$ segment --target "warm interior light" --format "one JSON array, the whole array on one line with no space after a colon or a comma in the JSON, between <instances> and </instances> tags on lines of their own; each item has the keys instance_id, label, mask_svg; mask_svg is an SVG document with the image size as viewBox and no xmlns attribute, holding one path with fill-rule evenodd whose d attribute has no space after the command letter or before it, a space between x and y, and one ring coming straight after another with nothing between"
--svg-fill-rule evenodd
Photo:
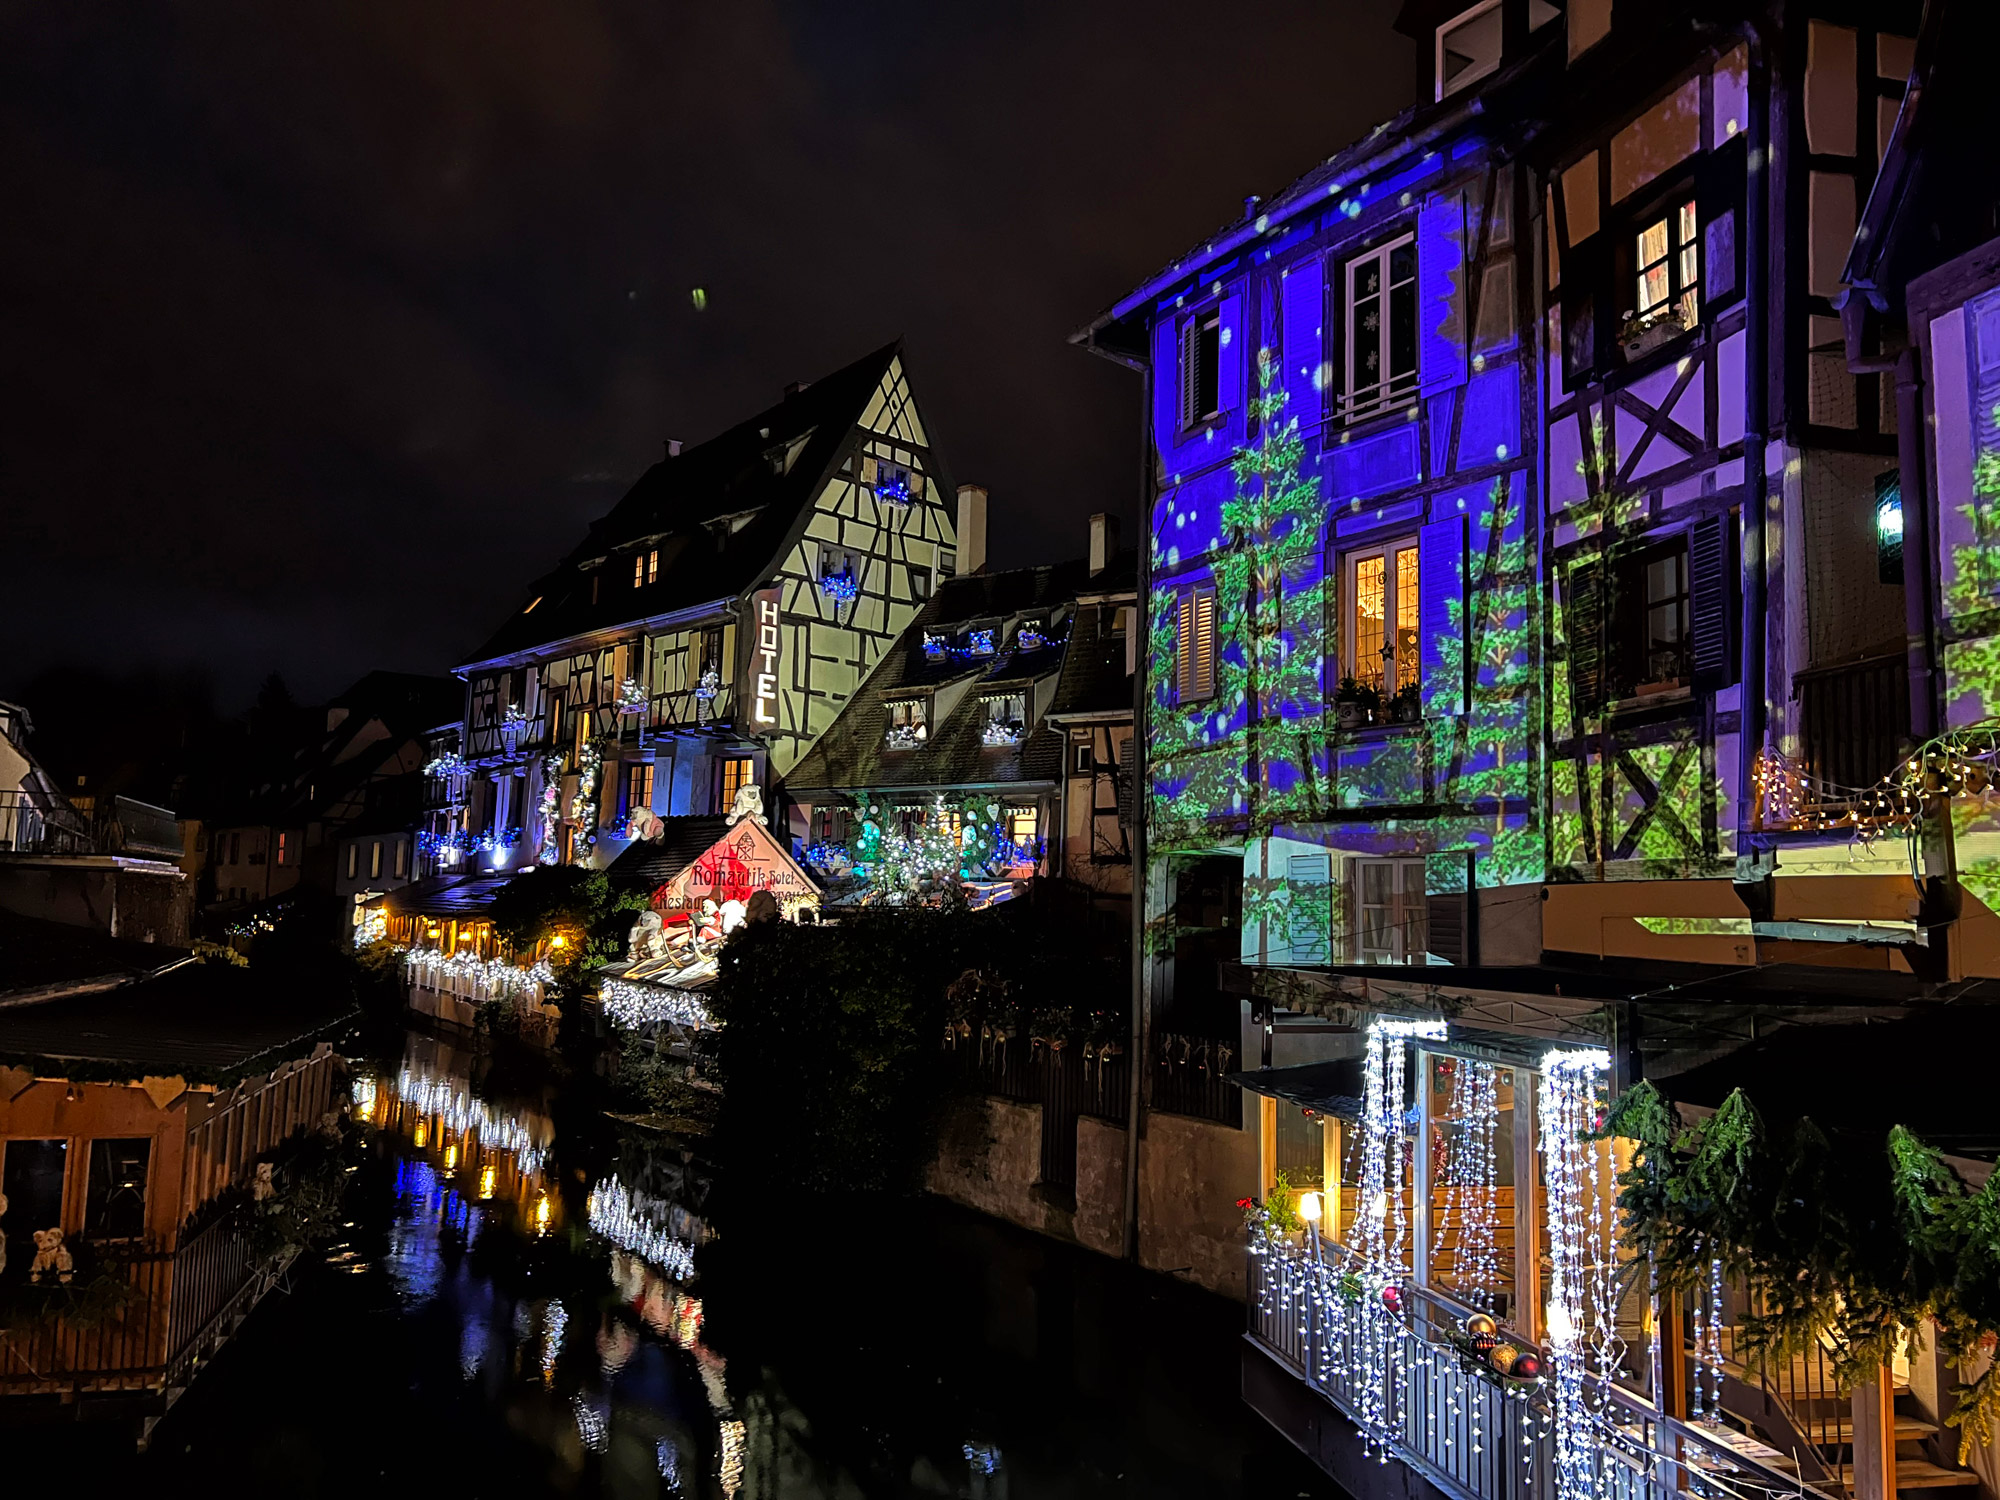
<instances>
[{"instance_id":1,"label":"warm interior light","mask_svg":"<svg viewBox=\"0 0 2000 1500\"><path fill-rule=\"evenodd\" d=\"M1300 1217L1309 1224L1317 1225L1322 1215L1322 1198L1318 1192L1307 1191L1300 1196L1298 1210Z\"/></svg>"},{"instance_id":2,"label":"warm interior light","mask_svg":"<svg viewBox=\"0 0 2000 1500\"><path fill-rule=\"evenodd\" d=\"M483 1199L491 1199L495 1194L496 1170L492 1165L488 1165L482 1170L479 1183L479 1196Z\"/></svg>"},{"instance_id":3,"label":"warm interior light","mask_svg":"<svg viewBox=\"0 0 2000 1500\"><path fill-rule=\"evenodd\" d=\"M427 1146L429 1137L427 1120L419 1119L416 1123L413 1137L415 1147L420 1150Z\"/></svg>"}]
</instances>

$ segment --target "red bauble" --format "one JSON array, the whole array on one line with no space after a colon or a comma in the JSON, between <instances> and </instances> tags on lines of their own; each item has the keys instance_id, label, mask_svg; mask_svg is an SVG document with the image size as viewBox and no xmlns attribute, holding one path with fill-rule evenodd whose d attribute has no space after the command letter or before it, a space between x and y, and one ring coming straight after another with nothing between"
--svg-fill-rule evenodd
<instances>
[{"instance_id":1,"label":"red bauble","mask_svg":"<svg viewBox=\"0 0 2000 1500\"><path fill-rule=\"evenodd\" d=\"M1531 1380L1540 1378L1542 1371L1541 1360L1537 1354L1524 1352L1512 1364L1509 1374L1516 1379Z\"/></svg>"},{"instance_id":2,"label":"red bauble","mask_svg":"<svg viewBox=\"0 0 2000 1500\"><path fill-rule=\"evenodd\" d=\"M1391 1284L1382 1288L1381 1299L1385 1307L1392 1312L1401 1313L1403 1309L1403 1297L1399 1286Z\"/></svg>"}]
</instances>

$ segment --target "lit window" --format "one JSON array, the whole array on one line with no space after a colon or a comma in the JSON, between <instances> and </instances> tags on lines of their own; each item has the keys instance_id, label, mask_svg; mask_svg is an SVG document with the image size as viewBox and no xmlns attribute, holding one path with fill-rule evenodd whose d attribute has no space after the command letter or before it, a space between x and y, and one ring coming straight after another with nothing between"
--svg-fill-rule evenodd
<instances>
[{"instance_id":1,"label":"lit window","mask_svg":"<svg viewBox=\"0 0 2000 1500\"><path fill-rule=\"evenodd\" d=\"M1425 893L1425 868L1423 860L1357 860L1355 866L1356 952L1361 963L1423 963L1427 949L1427 901Z\"/></svg>"},{"instance_id":2,"label":"lit window","mask_svg":"<svg viewBox=\"0 0 2000 1500\"><path fill-rule=\"evenodd\" d=\"M646 564L644 556L635 554L634 559L634 568L633 585L636 589L645 583L645 570Z\"/></svg>"},{"instance_id":3,"label":"lit window","mask_svg":"<svg viewBox=\"0 0 2000 1500\"><path fill-rule=\"evenodd\" d=\"M346 869L346 877L351 880L356 877L358 869L358 845L350 843L347 850Z\"/></svg>"},{"instance_id":4,"label":"lit window","mask_svg":"<svg viewBox=\"0 0 2000 1500\"><path fill-rule=\"evenodd\" d=\"M288 834L280 831L277 835L276 848L276 863L280 866L286 865L288 852Z\"/></svg>"},{"instance_id":5,"label":"lit window","mask_svg":"<svg viewBox=\"0 0 2000 1500\"><path fill-rule=\"evenodd\" d=\"M1502 56L1502 18L1500 0L1483 1L1436 30L1435 83L1437 99L1498 71Z\"/></svg>"},{"instance_id":6,"label":"lit window","mask_svg":"<svg viewBox=\"0 0 2000 1500\"><path fill-rule=\"evenodd\" d=\"M754 759L746 756L725 758L721 763L721 788L720 807L725 811L731 807L739 790L753 781Z\"/></svg>"},{"instance_id":7,"label":"lit window","mask_svg":"<svg viewBox=\"0 0 2000 1500\"><path fill-rule=\"evenodd\" d=\"M650 762L637 762L627 767L625 794L625 812L627 816L642 809L650 809L653 792L654 763Z\"/></svg>"},{"instance_id":8,"label":"lit window","mask_svg":"<svg viewBox=\"0 0 2000 1500\"><path fill-rule=\"evenodd\" d=\"M383 846L380 840L372 842L369 877L371 880L379 878L382 872L383 860ZM282 863L282 839L281 835L280 848L280 858Z\"/></svg>"},{"instance_id":9,"label":"lit window","mask_svg":"<svg viewBox=\"0 0 2000 1500\"><path fill-rule=\"evenodd\" d=\"M1350 261L1345 268L1345 392L1342 399L1343 411L1349 418L1377 411L1415 393L1417 382L1417 255L1414 237L1407 236Z\"/></svg>"},{"instance_id":10,"label":"lit window","mask_svg":"<svg viewBox=\"0 0 2000 1500\"><path fill-rule=\"evenodd\" d=\"M887 704L889 722L886 739L889 748L912 748L923 743L927 736L927 701L922 699L892 701Z\"/></svg>"},{"instance_id":11,"label":"lit window","mask_svg":"<svg viewBox=\"0 0 2000 1500\"><path fill-rule=\"evenodd\" d=\"M1038 833L1038 809L1033 806L1015 806L1007 810L1009 840L1018 846L1030 846Z\"/></svg>"},{"instance_id":12,"label":"lit window","mask_svg":"<svg viewBox=\"0 0 2000 1500\"><path fill-rule=\"evenodd\" d=\"M1220 409L1220 364L1221 350L1219 310L1213 309L1192 318L1183 326L1180 343L1180 391L1179 414L1181 429L1189 428L1218 414Z\"/></svg>"},{"instance_id":13,"label":"lit window","mask_svg":"<svg viewBox=\"0 0 2000 1500\"><path fill-rule=\"evenodd\" d=\"M1347 673L1360 686L1384 696L1418 684L1420 671L1419 628L1419 554L1417 540L1411 536L1376 549L1349 554L1346 560L1346 595L1351 607L1346 623Z\"/></svg>"},{"instance_id":14,"label":"lit window","mask_svg":"<svg viewBox=\"0 0 2000 1500\"><path fill-rule=\"evenodd\" d=\"M393 873L396 879L405 878L407 871L408 845L406 841L399 839L395 844L394 868Z\"/></svg>"},{"instance_id":15,"label":"lit window","mask_svg":"<svg viewBox=\"0 0 2000 1500\"><path fill-rule=\"evenodd\" d=\"M1204 586L1182 592L1177 605L1175 675L1177 700L1184 703L1202 701L1212 696L1215 690L1215 596L1212 588Z\"/></svg>"},{"instance_id":16,"label":"lit window","mask_svg":"<svg viewBox=\"0 0 2000 1500\"><path fill-rule=\"evenodd\" d=\"M1670 309L1678 313L1681 329L1694 328L1699 316L1699 220L1695 202L1690 199L1640 230L1636 237L1636 317L1643 319L1666 313Z\"/></svg>"},{"instance_id":17,"label":"lit window","mask_svg":"<svg viewBox=\"0 0 2000 1500\"><path fill-rule=\"evenodd\" d=\"M659 569L659 550L655 547L647 554L646 575L646 580L649 584L657 581Z\"/></svg>"}]
</instances>

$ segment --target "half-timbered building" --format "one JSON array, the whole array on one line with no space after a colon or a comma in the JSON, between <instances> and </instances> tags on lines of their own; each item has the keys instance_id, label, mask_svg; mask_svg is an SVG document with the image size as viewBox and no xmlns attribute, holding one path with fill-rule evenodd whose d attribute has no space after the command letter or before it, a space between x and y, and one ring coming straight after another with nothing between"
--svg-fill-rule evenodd
<instances>
[{"instance_id":1,"label":"half-timbered building","mask_svg":"<svg viewBox=\"0 0 2000 1500\"><path fill-rule=\"evenodd\" d=\"M697 446L670 450L550 573L534 582L509 620L458 670L468 686L461 753L469 773L466 836L520 842L527 861L607 864L625 845L634 811L672 817L728 811L750 787L766 794L810 747L945 578L979 567L984 547L984 492L955 493L918 406L900 343L814 382L789 388L781 402Z\"/></svg>"},{"instance_id":2,"label":"half-timbered building","mask_svg":"<svg viewBox=\"0 0 2000 1500\"><path fill-rule=\"evenodd\" d=\"M1756 1225L1711 1228L1700 1266L1672 1261L1643 1193L1747 1128L1822 1174L1795 1199L1819 1213L1862 1177L1889 1194L1884 1137L1949 1202L1989 1181L1991 1147L1942 1058L1916 1091L1896 1061L1957 1033L1978 1050L1992 953L1992 575L1986 510L1996 470L2000 260L1988 246L1999 183L1982 135L1992 8L1958 3L1408 0L1397 23L1416 43L1420 103L1225 226L1114 304L1077 341L1142 373L1155 455L1147 476L1146 814L1137 829L1146 932L1144 1022L1242 1048L1243 1133L1205 1148L1217 1181L1187 1217L1220 1236L1236 1199L1252 1221L1245 1395L1355 1490L1391 1455L1438 1495L1770 1493L1783 1486L1882 1500L1903 1488L1990 1486L1996 1450L1939 1430L1994 1410L1934 1293L1908 1294L1904 1345L1857 1345L1851 1310L1881 1287L1852 1255L1811 1316L1777 1306L1799 1281L1746 1247ZM1797 1254L1838 1257L1850 1229L1804 1229ZM1680 1107L1672 1127L1619 1111L1626 1096ZM1156 1132L1140 1132L1129 1160L1146 1183ZM1888 1131L1920 1116L1936 1154Z\"/></svg>"}]
</instances>

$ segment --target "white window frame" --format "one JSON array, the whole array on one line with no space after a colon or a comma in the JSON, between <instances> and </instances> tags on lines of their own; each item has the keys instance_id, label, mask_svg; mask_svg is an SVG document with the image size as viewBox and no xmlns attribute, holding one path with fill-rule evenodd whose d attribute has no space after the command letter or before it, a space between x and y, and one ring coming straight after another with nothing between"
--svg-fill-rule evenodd
<instances>
[{"instance_id":1,"label":"white window frame","mask_svg":"<svg viewBox=\"0 0 2000 1500\"><path fill-rule=\"evenodd\" d=\"M1415 362L1400 386L1389 371L1392 343L1390 301L1393 289L1391 271L1393 252L1408 246L1412 251L1413 263L1417 258L1414 232L1405 233L1350 258L1342 267L1343 330L1345 382L1340 397L1341 414L1348 420L1386 410L1416 398L1421 379L1421 306L1416 307ZM1356 365L1362 345L1355 309L1357 274L1370 263L1380 263L1379 324L1374 334L1380 379L1368 387L1365 399L1358 395ZM1409 279L1415 300L1420 292L1420 264Z\"/></svg>"},{"instance_id":2,"label":"white window frame","mask_svg":"<svg viewBox=\"0 0 2000 1500\"><path fill-rule=\"evenodd\" d=\"M1350 859L1348 872L1351 919L1349 931L1351 961L1358 964L1425 964L1428 960L1428 901L1425 886L1425 861L1421 858ZM1371 949L1364 943L1368 933L1365 871L1384 868L1391 870L1389 946ZM1421 926L1420 942L1412 952L1413 929Z\"/></svg>"},{"instance_id":3,"label":"white window frame","mask_svg":"<svg viewBox=\"0 0 2000 1500\"><path fill-rule=\"evenodd\" d=\"M1357 653L1359 632L1357 572L1360 562L1380 556L1384 563L1384 641L1387 646L1395 642L1399 609L1397 555L1404 551L1417 552L1418 628L1416 679L1421 684L1421 549L1418 534L1409 533L1351 549L1342 554L1340 565L1341 613L1340 617L1343 675L1364 682ZM1398 659L1377 656L1369 670L1380 669L1383 681L1379 691L1384 703L1397 691L1397 670L1402 664Z\"/></svg>"},{"instance_id":4,"label":"white window frame","mask_svg":"<svg viewBox=\"0 0 2000 1500\"><path fill-rule=\"evenodd\" d=\"M1500 9L1501 0L1482 0L1439 26L1434 31L1434 65L1435 99L1441 100L1498 71L1501 59L1498 51L1489 63L1474 64L1446 85L1444 64L1447 34Z\"/></svg>"}]
</instances>

